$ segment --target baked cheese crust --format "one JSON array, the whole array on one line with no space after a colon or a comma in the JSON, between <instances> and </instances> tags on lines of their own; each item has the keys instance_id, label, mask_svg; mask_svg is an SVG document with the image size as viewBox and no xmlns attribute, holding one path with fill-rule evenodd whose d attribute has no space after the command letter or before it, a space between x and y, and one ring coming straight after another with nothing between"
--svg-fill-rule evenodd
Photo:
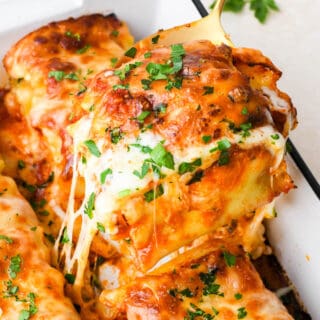
<instances>
[{"instance_id":1,"label":"baked cheese crust","mask_svg":"<svg viewBox=\"0 0 320 320\"><path fill-rule=\"evenodd\" d=\"M276 196L291 189L294 185L286 172L283 157L285 149L285 137L295 122L295 111L289 98L275 87L280 72L258 51L241 49L233 51L225 45L215 46L207 41L198 41L170 47L161 47L148 52L137 52L133 58L114 71L107 70L97 75L90 84L81 104L86 114L69 129L74 141L74 184L80 176L85 182L85 195L83 203L78 209L72 204L63 225L71 239L75 222L81 218L82 224L79 236L82 241L76 245L74 253L71 244L64 245L62 256L66 255L66 270L71 270L76 261L80 272L75 285L81 285L83 268L79 268L88 255L92 238L98 231L98 224L102 225L106 235L120 246L120 252L129 252L138 269L146 271L155 265L161 258L190 243L199 237L223 227L233 228L241 220L245 230L255 225L261 226L261 222L265 216L272 216L272 210L260 209L274 200ZM252 252L262 243L253 239L261 233L255 232L250 236L244 229L241 244L256 243L257 247L250 248ZM179 70L170 74L159 74L159 70L171 67L177 54L174 50L180 52ZM255 61L258 66L246 71L245 66L250 66ZM283 114L280 121L274 112ZM243 60L237 59L240 54Z\"/></svg>"},{"instance_id":2,"label":"baked cheese crust","mask_svg":"<svg viewBox=\"0 0 320 320\"><path fill-rule=\"evenodd\" d=\"M161 319L177 319L185 320L202 319L211 320L215 319L234 320L240 319L253 320L261 319L280 320L286 320L293 319L287 312L276 295L266 289L249 259L240 248L232 244L232 239L226 242L215 239L214 246L212 241L203 244L195 249L180 256L151 274L137 279L128 285L117 290L105 290L100 298L112 315L109 319L150 319L154 320Z\"/></svg>"},{"instance_id":3,"label":"baked cheese crust","mask_svg":"<svg viewBox=\"0 0 320 320\"><path fill-rule=\"evenodd\" d=\"M44 242L43 229L39 224L35 214L30 206L27 202L20 194L14 182L11 178L0 176L0 289L1 294L0 303L0 318L5 320L22 319L31 319L70 320L80 319L70 300L64 296L64 279L62 274L54 268L50 266L50 253Z\"/></svg>"}]
</instances>

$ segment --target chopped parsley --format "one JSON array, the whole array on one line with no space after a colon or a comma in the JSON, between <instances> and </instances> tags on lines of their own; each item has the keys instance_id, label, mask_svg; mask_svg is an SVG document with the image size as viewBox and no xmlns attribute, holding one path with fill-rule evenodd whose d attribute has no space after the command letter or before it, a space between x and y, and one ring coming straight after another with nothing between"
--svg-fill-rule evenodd
<instances>
[{"instance_id":1,"label":"chopped parsley","mask_svg":"<svg viewBox=\"0 0 320 320\"><path fill-rule=\"evenodd\" d=\"M11 279L15 279L17 277L17 273L21 271L21 264L22 260L19 254L10 259L10 263L8 271L9 275Z\"/></svg>"},{"instance_id":2,"label":"chopped parsley","mask_svg":"<svg viewBox=\"0 0 320 320\"><path fill-rule=\"evenodd\" d=\"M226 263L228 267L230 267L235 266L236 262L236 256L227 251L223 251L223 256Z\"/></svg>"},{"instance_id":3,"label":"chopped parsley","mask_svg":"<svg viewBox=\"0 0 320 320\"><path fill-rule=\"evenodd\" d=\"M67 75L64 71L56 70L52 70L48 73L48 77L50 78L54 78L57 82L61 82L62 80L67 79L77 81L79 80L79 78L76 73L72 72L68 74Z\"/></svg>"},{"instance_id":4,"label":"chopped parsley","mask_svg":"<svg viewBox=\"0 0 320 320\"><path fill-rule=\"evenodd\" d=\"M88 149L90 153L96 157L100 157L101 155L101 153L96 145L96 143L92 140L86 140L84 143Z\"/></svg>"},{"instance_id":5,"label":"chopped parsley","mask_svg":"<svg viewBox=\"0 0 320 320\"><path fill-rule=\"evenodd\" d=\"M212 320L215 318L216 313L217 314L215 309L213 309L213 311L215 314L215 315L213 315L209 313L207 313L203 310L199 308L199 307L192 303L190 303L190 307L193 309L187 309L187 314L184 318L184 320L195 320L199 318L200 317L205 320Z\"/></svg>"},{"instance_id":6,"label":"chopped parsley","mask_svg":"<svg viewBox=\"0 0 320 320\"><path fill-rule=\"evenodd\" d=\"M35 300L36 296L34 293L30 292L27 296L27 301L29 304L29 308L30 309L26 310L25 309L20 312L18 320L26 320L30 319L33 315L37 313L38 309L36 305L35 304Z\"/></svg>"},{"instance_id":7,"label":"chopped parsley","mask_svg":"<svg viewBox=\"0 0 320 320\"><path fill-rule=\"evenodd\" d=\"M210 135L206 135L202 136L202 141L206 144L210 143L212 139L212 136Z\"/></svg>"},{"instance_id":8,"label":"chopped parsley","mask_svg":"<svg viewBox=\"0 0 320 320\"><path fill-rule=\"evenodd\" d=\"M117 144L123 137L123 133L122 133L120 128L119 127L115 127L117 128L114 128L109 131L110 135L111 141L113 144Z\"/></svg>"},{"instance_id":9,"label":"chopped parsley","mask_svg":"<svg viewBox=\"0 0 320 320\"><path fill-rule=\"evenodd\" d=\"M19 159L18 162L17 166L19 170L21 170L25 168L26 166L25 162L24 161Z\"/></svg>"},{"instance_id":10,"label":"chopped parsley","mask_svg":"<svg viewBox=\"0 0 320 320\"><path fill-rule=\"evenodd\" d=\"M64 227L60 241L62 243L69 243L70 241L69 237L68 236L67 228L65 227Z\"/></svg>"},{"instance_id":11,"label":"chopped parsley","mask_svg":"<svg viewBox=\"0 0 320 320\"><path fill-rule=\"evenodd\" d=\"M152 81L148 79L141 79L142 88L145 90L149 90L151 89L151 85Z\"/></svg>"},{"instance_id":12,"label":"chopped parsley","mask_svg":"<svg viewBox=\"0 0 320 320\"><path fill-rule=\"evenodd\" d=\"M149 111L143 111L135 118L140 122L144 122L144 120L152 113Z\"/></svg>"},{"instance_id":13,"label":"chopped parsley","mask_svg":"<svg viewBox=\"0 0 320 320\"><path fill-rule=\"evenodd\" d=\"M75 52L78 54L82 54L88 51L88 49L92 48L90 47L92 46L88 44L86 45L82 48L79 49Z\"/></svg>"},{"instance_id":14,"label":"chopped parsley","mask_svg":"<svg viewBox=\"0 0 320 320\"><path fill-rule=\"evenodd\" d=\"M155 36L151 39L152 44L157 44L159 40L160 36L159 34Z\"/></svg>"},{"instance_id":15,"label":"chopped parsley","mask_svg":"<svg viewBox=\"0 0 320 320\"><path fill-rule=\"evenodd\" d=\"M234 296L235 299L238 300L242 299L242 294L240 293L236 293Z\"/></svg>"},{"instance_id":16,"label":"chopped parsley","mask_svg":"<svg viewBox=\"0 0 320 320\"><path fill-rule=\"evenodd\" d=\"M247 316L247 312L245 308L246 307L242 307L238 309L237 312L238 312L237 314L237 318L239 319L243 319Z\"/></svg>"},{"instance_id":17,"label":"chopped parsley","mask_svg":"<svg viewBox=\"0 0 320 320\"><path fill-rule=\"evenodd\" d=\"M133 174L141 179L143 179L147 174L149 170L150 166L150 162L149 162L145 160L142 165L141 170L140 172L136 170L133 171Z\"/></svg>"},{"instance_id":18,"label":"chopped parsley","mask_svg":"<svg viewBox=\"0 0 320 320\"><path fill-rule=\"evenodd\" d=\"M179 290L175 288L176 289L170 289L168 292L171 296L175 297L180 294L182 296L189 297L193 297L194 295L192 291L188 288L186 288L182 290L179 291Z\"/></svg>"},{"instance_id":19,"label":"chopped parsley","mask_svg":"<svg viewBox=\"0 0 320 320\"><path fill-rule=\"evenodd\" d=\"M151 153L152 150L153 149L148 146L144 146L139 144L131 144L130 146L140 149L141 152L146 154Z\"/></svg>"},{"instance_id":20,"label":"chopped parsley","mask_svg":"<svg viewBox=\"0 0 320 320\"><path fill-rule=\"evenodd\" d=\"M188 172L192 172L198 167L202 165L202 161L200 157L192 162L183 162L179 165L178 170L178 171L180 175L184 174Z\"/></svg>"},{"instance_id":21,"label":"chopped parsley","mask_svg":"<svg viewBox=\"0 0 320 320\"><path fill-rule=\"evenodd\" d=\"M206 295L214 294L223 297L225 293L219 292L220 286L219 284L215 283L216 279L216 270L213 269L206 273L201 272L199 275L200 279L205 285L203 288L203 295L208 296Z\"/></svg>"},{"instance_id":22,"label":"chopped parsley","mask_svg":"<svg viewBox=\"0 0 320 320\"><path fill-rule=\"evenodd\" d=\"M231 145L230 141L226 139L224 139L217 142L217 147L211 149L210 152L214 152L218 150L221 151L218 161L218 165L221 166L226 165L229 163L230 159L229 148L230 150Z\"/></svg>"},{"instance_id":23,"label":"chopped parsley","mask_svg":"<svg viewBox=\"0 0 320 320\"><path fill-rule=\"evenodd\" d=\"M119 35L119 31L117 30L112 30L110 34L112 35L110 36L117 37Z\"/></svg>"},{"instance_id":24,"label":"chopped parsley","mask_svg":"<svg viewBox=\"0 0 320 320\"><path fill-rule=\"evenodd\" d=\"M245 6L246 2L250 4L250 10L254 12L255 17L260 23L264 23L266 20L271 10L275 11L279 11L279 8L275 0L247 0L249 1L243 0L227 0L225 3L223 10L232 12L237 13L241 12ZM214 1L210 7L212 9L215 5L216 1Z\"/></svg>"},{"instance_id":25,"label":"chopped parsley","mask_svg":"<svg viewBox=\"0 0 320 320\"><path fill-rule=\"evenodd\" d=\"M116 84L118 85L113 85L113 90L119 90L117 89L128 90L129 88L129 84L124 84L126 85L120 84Z\"/></svg>"},{"instance_id":26,"label":"chopped parsley","mask_svg":"<svg viewBox=\"0 0 320 320\"><path fill-rule=\"evenodd\" d=\"M272 134L271 137L273 140L278 140L280 138L279 134L275 133L277 134Z\"/></svg>"},{"instance_id":27,"label":"chopped parsley","mask_svg":"<svg viewBox=\"0 0 320 320\"><path fill-rule=\"evenodd\" d=\"M144 197L145 201L150 202L151 202L157 198L164 194L164 189L162 185L160 184L154 189L150 190L145 193L144 192Z\"/></svg>"},{"instance_id":28,"label":"chopped parsley","mask_svg":"<svg viewBox=\"0 0 320 320\"><path fill-rule=\"evenodd\" d=\"M74 275L70 273L66 273L64 276L64 277L67 281L69 284L74 284L75 280L75 276Z\"/></svg>"},{"instance_id":29,"label":"chopped parsley","mask_svg":"<svg viewBox=\"0 0 320 320\"><path fill-rule=\"evenodd\" d=\"M204 86L203 88L204 92L203 95L207 95L215 93L214 92L214 87L208 86Z\"/></svg>"},{"instance_id":30,"label":"chopped parsley","mask_svg":"<svg viewBox=\"0 0 320 320\"><path fill-rule=\"evenodd\" d=\"M6 289L4 293L4 298L16 297L17 300L19 298L16 296L19 290L19 288L18 286L14 286L12 280L7 280L9 281L4 281L5 286L6 284Z\"/></svg>"},{"instance_id":31,"label":"chopped parsley","mask_svg":"<svg viewBox=\"0 0 320 320\"><path fill-rule=\"evenodd\" d=\"M247 107L243 107L241 111L241 114L244 115L248 115L248 111Z\"/></svg>"},{"instance_id":32,"label":"chopped parsley","mask_svg":"<svg viewBox=\"0 0 320 320\"><path fill-rule=\"evenodd\" d=\"M132 47L126 51L124 55L131 58L134 58L137 52L137 49L134 47Z\"/></svg>"},{"instance_id":33,"label":"chopped parsley","mask_svg":"<svg viewBox=\"0 0 320 320\"><path fill-rule=\"evenodd\" d=\"M55 242L55 238L52 234L44 233L44 235L50 243L54 244Z\"/></svg>"},{"instance_id":34,"label":"chopped parsley","mask_svg":"<svg viewBox=\"0 0 320 320\"><path fill-rule=\"evenodd\" d=\"M184 48L182 44L172 44L171 47L171 54L170 58L166 63L162 64L150 62L146 67L147 72L149 73L149 79L153 81L158 80L167 80L166 90L170 90L174 87L177 88L181 88L182 84L182 77L169 77L175 74L181 70L183 63L182 59L185 52Z\"/></svg>"},{"instance_id":35,"label":"chopped parsley","mask_svg":"<svg viewBox=\"0 0 320 320\"><path fill-rule=\"evenodd\" d=\"M115 67L116 63L117 65L118 59L119 58L114 57L110 59L111 65L111 67Z\"/></svg>"},{"instance_id":36,"label":"chopped parsley","mask_svg":"<svg viewBox=\"0 0 320 320\"><path fill-rule=\"evenodd\" d=\"M78 41L82 40L81 39L80 33L79 35L78 33L74 34L71 30L70 32L69 30L65 32L65 35L71 38L73 38L77 40Z\"/></svg>"},{"instance_id":37,"label":"chopped parsley","mask_svg":"<svg viewBox=\"0 0 320 320\"><path fill-rule=\"evenodd\" d=\"M111 168L107 168L107 169L100 173L100 180L101 184L104 184L106 180L106 177L114 172L112 170Z\"/></svg>"},{"instance_id":38,"label":"chopped parsley","mask_svg":"<svg viewBox=\"0 0 320 320\"><path fill-rule=\"evenodd\" d=\"M91 219L93 218L93 211L95 208L95 198L96 196L94 192L93 191L90 195L86 205L85 205L84 209L84 213Z\"/></svg>"},{"instance_id":39,"label":"chopped parsley","mask_svg":"<svg viewBox=\"0 0 320 320\"><path fill-rule=\"evenodd\" d=\"M162 143L158 143L152 150L150 154L151 158L157 165L166 167L170 169L174 169L174 162L173 155L165 149Z\"/></svg>"},{"instance_id":40,"label":"chopped parsley","mask_svg":"<svg viewBox=\"0 0 320 320\"><path fill-rule=\"evenodd\" d=\"M118 197L121 198L125 197L131 194L131 190L129 189L125 189L118 192Z\"/></svg>"},{"instance_id":41,"label":"chopped parsley","mask_svg":"<svg viewBox=\"0 0 320 320\"><path fill-rule=\"evenodd\" d=\"M103 224L99 222L97 222L97 229L101 232L105 232L105 228Z\"/></svg>"},{"instance_id":42,"label":"chopped parsley","mask_svg":"<svg viewBox=\"0 0 320 320\"><path fill-rule=\"evenodd\" d=\"M200 182L203 176L203 172L204 174L203 170L198 170L193 176L187 183L187 185L190 185L197 182Z\"/></svg>"},{"instance_id":43,"label":"chopped parsley","mask_svg":"<svg viewBox=\"0 0 320 320\"><path fill-rule=\"evenodd\" d=\"M152 53L150 52L146 52L144 55L145 58L150 58L152 55Z\"/></svg>"},{"instance_id":44,"label":"chopped parsley","mask_svg":"<svg viewBox=\"0 0 320 320\"><path fill-rule=\"evenodd\" d=\"M168 104L163 103L159 103L161 104L157 104L154 108L156 113L157 116L159 112L163 114L166 113L167 105Z\"/></svg>"},{"instance_id":45,"label":"chopped parsley","mask_svg":"<svg viewBox=\"0 0 320 320\"><path fill-rule=\"evenodd\" d=\"M5 235L0 234L0 240L3 240L9 244L12 244L13 242L13 240L9 237Z\"/></svg>"},{"instance_id":46,"label":"chopped parsley","mask_svg":"<svg viewBox=\"0 0 320 320\"><path fill-rule=\"evenodd\" d=\"M124 80L126 78L130 71L142 65L142 62L136 61L138 62L128 64L122 69L115 70L114 73L114 74L118 76L120 80Z\"/></svg>"}]
</instances>

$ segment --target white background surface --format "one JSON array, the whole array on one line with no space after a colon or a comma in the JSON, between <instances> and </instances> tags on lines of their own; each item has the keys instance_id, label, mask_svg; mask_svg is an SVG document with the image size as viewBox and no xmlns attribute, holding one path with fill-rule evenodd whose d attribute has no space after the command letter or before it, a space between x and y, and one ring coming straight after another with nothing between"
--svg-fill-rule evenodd
<instances>
[{"instance_id":1,"label":"white background surface","mask_svg":"<svg viewBox=\"0 0 320 320\"><path fill-rule=\"evenodd\" d=\"M249 10L238 15L225 13L223 17L224 26L236 45L241 46L260 48L284 73L279 87L291 96L298 110L300 125L292 135L292 139L318 179L320 180L320 106L320 47L320 0L277 0L282 12L272 14L265 25L260 25ZM98 12L105 13L113 9L121 19L127 21L137 39L153 32L160 28L165 28L199 19L199 14L190 0L69 0L0 0L0 58L6 50L23 35L47 22L77 15ZM320 203L295 165L291 163L290 170L298 188L278 202L279 217L269 224L269 236L278 257L294 283L314 320L320 320L319 294L320 284ZM310 256L309 262L305 256ZM204 0L204 4L210 1Z\"/></svg>"}]
</instances>

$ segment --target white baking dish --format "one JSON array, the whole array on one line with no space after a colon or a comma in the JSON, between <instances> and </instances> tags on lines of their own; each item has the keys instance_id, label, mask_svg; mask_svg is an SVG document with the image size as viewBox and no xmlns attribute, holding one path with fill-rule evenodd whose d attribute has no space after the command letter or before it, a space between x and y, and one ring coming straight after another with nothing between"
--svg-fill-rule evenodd
<instances>
[{"instance_id":1,"label":"white baking dish","mask_svg":"<svg viewBox=\"0 0 320 320\"><path fill-rule=\"evenodd\" d=\"M127 21L134 35L139 39L161 28L166 28L194 20L200 17L198 12L191 0L159 0L155 1L145 0L137 0L133 1L123 0L114 1L110 0L53 0L49 1L37 0L0 0L0 58L11 45L22 36L35 28L51 21L73 16L97 12L103 13L114 12L122 19ZM280 262L288 274L300 294L301 298L313 319L320 319L320 309L318 301L318 291L320 287L320 233L318 229L320 225L320 202L301 172L290 158L289 161L289 169L298 188L290 192L289 196L283 196L277 204L278 218L268 223L268 232L270 241ZM250 33L250 42L248 39L248 46L253 42L252 37L263 38L262 27L258 26L256 33ZM291 79L290 71L282 68L286 79ZM3 69L0 69L0 83L5 81ZM285 49L278 46L279 50L274 55L282 55ZM290 93L289 80L283 87ZM302 57L297 57L297 63L305 63ZM270 58L275 61L282 60L271 54ZM274 37L278 36L276 29L274 29L275 34L267 37ZM240 44L246 45L245 35ZM243 25L243 34L248 26ZM268 28L267 32L273 32Z\"/></svg>"}]
</instances>

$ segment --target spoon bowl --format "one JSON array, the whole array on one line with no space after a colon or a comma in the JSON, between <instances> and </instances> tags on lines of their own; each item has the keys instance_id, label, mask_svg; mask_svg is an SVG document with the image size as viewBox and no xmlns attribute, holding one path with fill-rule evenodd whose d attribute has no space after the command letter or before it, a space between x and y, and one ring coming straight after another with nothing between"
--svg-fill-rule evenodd
<instances>
[{"instance_id":1,"label":"spoon bowl","mask_svg":"<svg viewBox=\"0 0 320 320\"><path fill-rule=\"evenodd\" d=\"M160 31L143 39L136 44L136 48L143 49L150 48L161 45L169 45L177 43L182 43L195 40L210 40L214 44L219 45L223 43L229 46L233 46L233 44L228 36L222 27L220 19L225 0L217 0L214 8L208 16L195 21L168 29Z\"/></svg>"}]
</instances>

